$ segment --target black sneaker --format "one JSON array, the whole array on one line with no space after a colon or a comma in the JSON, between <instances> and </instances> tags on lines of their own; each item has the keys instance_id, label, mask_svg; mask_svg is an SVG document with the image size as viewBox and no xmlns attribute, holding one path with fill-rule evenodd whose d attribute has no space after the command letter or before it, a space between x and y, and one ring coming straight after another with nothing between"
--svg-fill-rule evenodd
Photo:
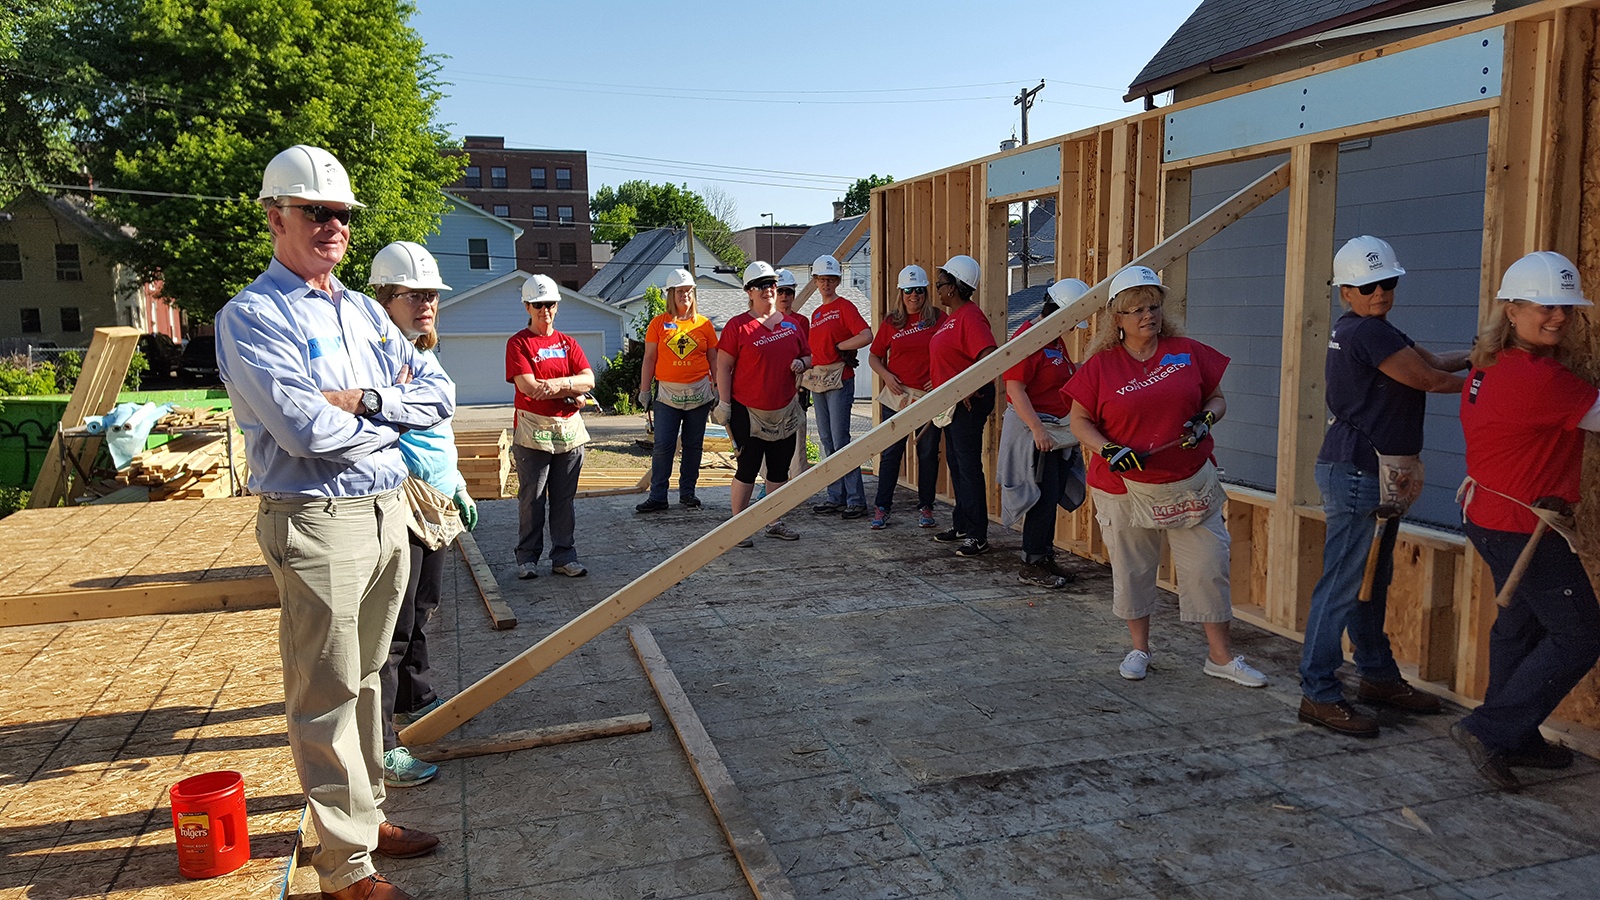
<instances>
[{"instance_id":1,"label":"black sneaker","mask_svg":"<svg viewBox=\"0 0 1600 900\"><path fill-rule=\"evenodd\" d=\"M696 497L691 495L686 497L681 497L679 502L681 506L687 509L700 509L703 503Z\"/></svg>"},{"instance_id":2,"label":"black sneaker","mask_svg":"<svg viewBox=\"0 0 1600 900\"><path fill-rule=\"evenodd\" d=\"M965 540L965 535L952 528L936 533L932 538L935 542L944 544L959 543Z\"/></svg>"},{"instance_id":3,"label":"black sneaker","mask_svg":"<svg viewBox=\"0 0 1600 900\"><path fill-rule=\"evenodd\" d=\"M990 545L987 541L967 537L955 551L956 556L964 558L976 557L990 551Z\"/></svg>"},{"instance_id":4,"label":"black sneaker","mask_svg":"<svg viewBox=\"0 0 1600 900\"><path fill-rule=\"evenodd\" d=\"M1574 761L1574 752L1565 746L1546 742L1541 739L1541 743L1532 749L1505 754L1505 758L1508 765L1516 767L1547 769L1562 769L1570 767Z\"/></svg>"},{"instance_id":5,"label":"black sneaker","mask_svg":"<svg viewBox=\"0 0 1600 900\"><path fill-rule=\"evenodd\" d=\"M637 513L648 513L669 510L670 504L664 500L648 499L634 506Z\"/></svg>"},{"instance_id":6,"label":"black sneaker","mask_svg":"<svg viewBox=\"0 0 1600 900\"><path fill-rule=\"evenodd\" d=\"M839 513L840 517L847 520L861 518L865 516L867 512L866 507L853 505L842 508Z\"/></svg>"},{"instance_id":7,"label":"black sneaker","mask_svg":"<svg viewBox=\"0 0 1600 900\"><path fill-rule=\"evenodd\" d=\"M831 501L826 501L813 505L811 509L813 514L837 514L841 509L840 505Z\"/></svg>"}]
</instances>

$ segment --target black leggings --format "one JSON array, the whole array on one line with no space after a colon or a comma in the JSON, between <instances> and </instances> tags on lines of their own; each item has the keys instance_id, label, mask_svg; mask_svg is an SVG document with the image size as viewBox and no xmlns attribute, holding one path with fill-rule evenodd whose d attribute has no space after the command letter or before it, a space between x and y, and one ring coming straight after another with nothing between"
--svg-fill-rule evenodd
<instances>
[{"instance_id":1,"label":"black leggings","mask_svg":"<svg viewBox=\"0 0 1600 900\"><path fill-rule=\"evenodd\" d=\"M768 483L782 483L788 481L790 463L795 450L797 436L793 434L774 442L750 437L750 420L748 409L736 401L733 405L728 427L730 435L738 448L735 480L752 486L759 474L764 460L766 466Z\"/></svg>"}]
</instances>

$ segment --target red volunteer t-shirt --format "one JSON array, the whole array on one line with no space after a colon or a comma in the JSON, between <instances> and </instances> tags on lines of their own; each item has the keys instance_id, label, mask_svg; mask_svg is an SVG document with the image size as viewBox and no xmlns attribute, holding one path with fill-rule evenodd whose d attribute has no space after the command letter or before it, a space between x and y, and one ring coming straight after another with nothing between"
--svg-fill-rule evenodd
<instances>
[{"instance_id":1,"label":"red volunteer t-shirt","mask_svg":"<svg viewBox=\"0 0 1600 900\"><path fill-rule=\"evenodd\" d=\"M1028 398L1036 412L1065 420L1070 410L1070 401L1062 392L1062 388L1076 371L1062 340L1057 340L1004 372L1002 382L1016 381L1024 384ZM1026 322L1013 334L1013 338L1030 328L1034 322Z\"/></svg>"},{"instance_id":2,"label":"red volunteer t-shirt","mask_svg":"<svg viewBox=\"0 0 1600 900\"><path fill-rule=\"evenodd\" d=\"M1143 470L1115 474L1098 454L1090 457L1088 485L1112 493L1124 493L1123 478L1150 484L1172 483L1193 476L1210 457L1215 443L1209 434L1196 448L1185 450L1174 445L1146 457L1148 452L1185 436L1184 423L1199 411L1205 399L1219 386L1230 359L1207 345L1185 337L1162 337L1149 361L1136 361L1120 344L1097 353L1083 363L1062 389L1065 399L1082 404L1107 440L1133 449L1142 456Z\"/></svg>"},{"instance_id":3,"label":"red volunteer t-shirt","mask_svg":"<svg viewBox=\"0 0 1600 900\"><path fill-rule=\"evenodd\" d=\"M930 384L929 344L938 324L924 324L921 319L908 319L906 325L896 329L888 319L882 321L870 347L870 353L884 360L886 368L906 386L919 390L927 389Z\"/></svg>"},{"instance_id":4,"label":"red volunteer t-shirt","mask_svg":"<svg viewBox=\"0 0 1600 900\"><path fill-rule=\"evenodd\" d=\"M796 393L796 378L791 366L794 361L808 355L804 320L792 314L785 314L776 328L769 329L748 312L733 317L723 329L718 350L734 360L733 379L733 400L748 407L766 410L778 410L787 406Z\"/></svg>"},{"instance_id":5,"label":"red volunteer t-shirt","mask_svg":"<svg viewBox=\"0 0 1600 900\"><path fill-rule=\"evenodd\" d=\"M1464 386L1459 409L1465 440L1467 474L1483 486L1531 505L1536 499L1554 496L1575 504L1579 499L1583 436L1577 424L1594 404L1599 392L1553 359L1537 357L1518 347L1501 351L1495 364L1486 369L1472 369ZM1465 513L1472 522L1484 528L1531 534L1538 520L1531 512L1482 488L1475 493Z\"/></svg>"},{"instance_id":6,"label":"red volunteer t-shirt","mask_svg":"<svg viewBox=\"0 0 1600 900\"><path fill-rule=\"evenodd\" d=\"M997 347L989 321L976 303L968 302L944 318L936 328L929 344L931 379L936 388L953 378L978 359L980 352Z\"/></svg>"},{"instance_id":7,"label":"red volunteer t-shirt","mask_svg":"<svg viewBox=\"0 0 1600 900\"><path fill-rule=\"evenodd\" d=\"M517 375L530 374L541 380L573 376L591 366L576 341L557 331L548 336L539 336L527 328L508 338L506 350L506 381L513 384ZM515 394L515 408L553 417L569 416L577 413L577 407L560 399L532 399L518 390Z\"/></svg>"},{"instance_id":8,"label":"red volunteer t-shirt","mask_svg":"<svg viewBox=\"0 0 1600 900\"><path fill-rule=\"evenodd\" d=\"M814 366L828 365L839 362L841 358L837 345L867 329L868 326L854 305L843 297L838 297L833 301L822 305L812 313L809 334L810 355ZM853 369L846 367L843 373L845 380L855 377Z\"/></svg>"}]
</instances>

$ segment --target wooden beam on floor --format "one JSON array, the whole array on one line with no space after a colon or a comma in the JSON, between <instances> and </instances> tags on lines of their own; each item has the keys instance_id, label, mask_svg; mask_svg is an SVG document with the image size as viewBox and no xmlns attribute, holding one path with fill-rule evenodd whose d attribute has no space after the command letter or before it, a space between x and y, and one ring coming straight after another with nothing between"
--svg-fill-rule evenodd
<instances>
[{"instance_id":1,"label":"wooden beam on floor","mask_svg":"<svg viewBox=\"0 0 1600 900\"><path fill-rule=\"evenodd\" d=\"M275 582L269 576L242 579L142 585L134 587L68 591L15 595L0 599L0 627L69 622L128 616L206 612L243 609L260 609L278 606L279 598Z\"/></svg>"},{"instance_id":2,"label":"wooden beam on floor","mask_svg":"<svg viewBox=\"0 0 1600 900\"><path fill-rule=\"evenodd\" d=\"M141 333L138 329L118 326L95 329L72 395L60 422L62 428L75 428L83 425L87 417L111 412L120 391ZM53 437L29 499L29 508L47 508L56 506L65 498L69 481L62 464L62 437L58 431ZM101 437L81 439L79 454L87 468L100 448Z\"/></svg>"},{"instance_id":3,"label":"wooden beam on floor","mask_svg":"<svg viewBox=\"0 0 1600 900\"><path fill-rule=\"evenodd\" d=\"M438 740L626 617L760 530L844 474L879 454L1032 354L1039 351L1107 304L1110 277L1093 286L1083 297L1040 321L944 384L712 530L496 669L402 732L399 739L408 746ZM1288 163L1259 178L1134 261L1158 270L1184 255L1288 186Z\"/></svg>"},{"instance_id":4,"label":"wooden beam on floor","mask_svg":"<svg viewBox=\"0 0 1600 900\"><path fill-rule=\"evenodd\" d=\"M648 628L641 625L629 628L629 638L669 719L751 889L759 900L779 900L796 897L795 892L759 826L755 820L694 709Z\"/></svg>"},{"instance_id":5,"label":"wooden beam on floor","mask_svg":"<svg viewBox=\"0 0 1600 900\"><path fill-rule=\"evenodd\" d=\"M508 630L516 627L518 621L516 615L504 601L496 580L475 540L469 532L463 532L457 538L456 545L467 565L488 613L494 630Z\"/></svg>"},{"instance_id":6,"label":"wooden beam on floor","mask_svg":"<svg viewBox=\"0 0 1600 900\"><path fill-rule=\"evenodd\" d=\"M528 749L645 732L652 729L651 716L640 713L531 729L518 730L476 739L438 742L409 748L417 758L434 763L463 758L513 752Z\"/></svg>"}]
</instances>

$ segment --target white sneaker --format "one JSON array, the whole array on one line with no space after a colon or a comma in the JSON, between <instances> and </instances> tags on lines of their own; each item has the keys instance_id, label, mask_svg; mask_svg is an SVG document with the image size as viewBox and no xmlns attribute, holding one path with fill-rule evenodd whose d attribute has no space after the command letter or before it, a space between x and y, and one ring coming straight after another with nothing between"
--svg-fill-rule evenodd
<instances>
[{"instance_id":1,"label":"white sneaker","mask_svg":"<svg viewBox=\"0 0 1600 900\"><path fill-rule=\"evenodd\" d=\"M580 563L575 560L566 564L552 567L553 573L575 578L585 576L587 572L586 568Z\"/></svg>"},{"instance_id":2,"label":"white sneaker","mask_svg":"<svg viewBox=\"0 0 1600 900\"><path fill-rule=\"evenodd\" d=\"M1133 649L1127 654L1119 667L1119 672L1124 679L1131 680L1143 680L1146 676L1150 655L1142 650Z\"/></svg>"},{"instance_id":3,"label":"white sneaker","mask_svg":"<svg viewBox=\"0 0 1600 900\"><path fill-rule=\"evenodd\" d=\"M531 563L517 563L517 578L523 580L533 579L538 577L538 564L535 562Z\"/></svg>"},{"instance_id":4,"label":"white sneaker","mask_svg":"<svg viewBox=\"0 0 1600 900\"><path fill-rule=\"evenodd\" d=\"M1207 660L1204 667L1205 674L1229 680L1246 687L1257 688L1266 686L1268 679L1264 674L1247 664L1243 655L1238 655L1227 665L1219 665Z\"/></svg>"}]
</instances>

